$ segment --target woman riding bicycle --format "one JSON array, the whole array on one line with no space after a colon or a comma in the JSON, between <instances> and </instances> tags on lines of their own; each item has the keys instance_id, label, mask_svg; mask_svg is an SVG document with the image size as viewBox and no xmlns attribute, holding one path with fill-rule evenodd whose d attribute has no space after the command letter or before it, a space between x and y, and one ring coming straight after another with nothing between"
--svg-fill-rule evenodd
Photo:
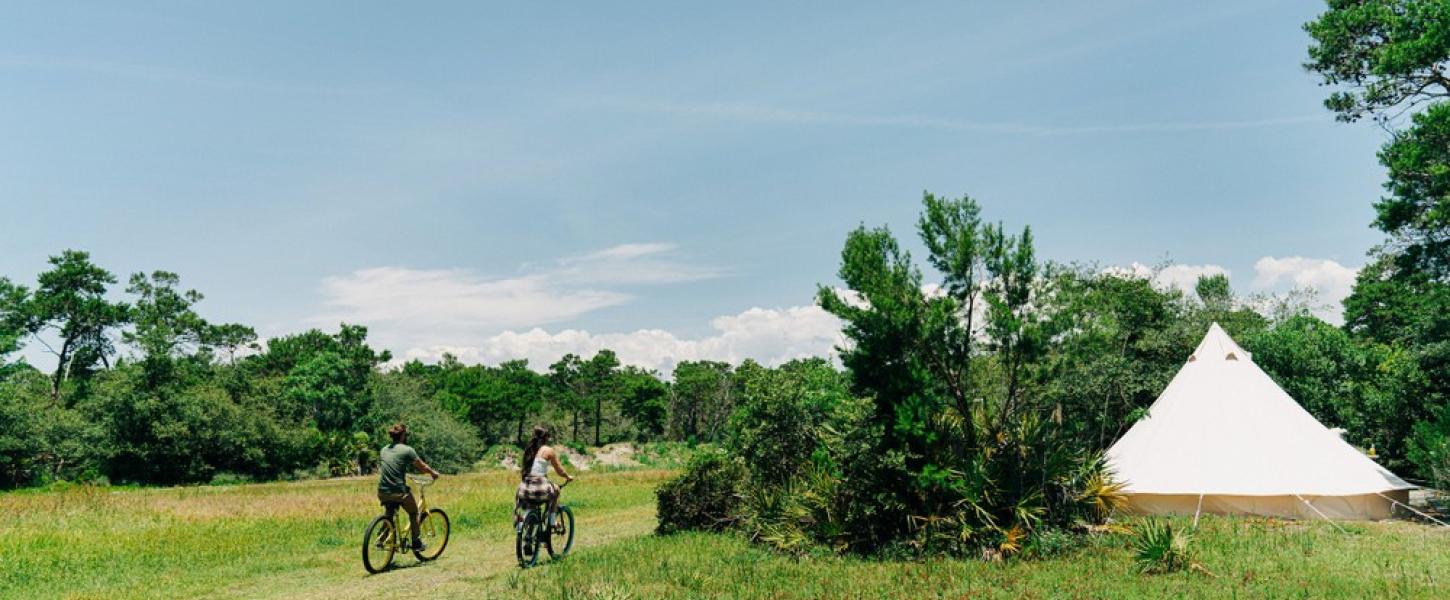
<instances>
[{"instance_id":1,"label":"woman riding bicycle","mask_svg":"<svg viewBox=\"0 0 1450 600\"><path fill-rule=\"evenodd\" d=\"M547 503L551 528L556 514L559 496L559 487L552 483L547 476L550 466L567 482L572 481L572 477L565 472L560 462L558 453L547 444L551 439L551 433L544 426L535 426L531 439L524 451L521 467L522 480L517 489L516 496L516 518L520 510L532 504Z\"/></svg>"}]
</instances>

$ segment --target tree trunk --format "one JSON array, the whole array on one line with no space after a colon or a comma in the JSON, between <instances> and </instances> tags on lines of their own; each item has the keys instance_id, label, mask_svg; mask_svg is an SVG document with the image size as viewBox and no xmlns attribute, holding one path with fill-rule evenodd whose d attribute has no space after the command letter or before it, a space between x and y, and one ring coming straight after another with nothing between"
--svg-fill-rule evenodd
<instances>
[{"instance_id":1,"label":"tree trunk","mask_svg":"<svg viewBox=\"0 0 1450 600\"><path fill-rule=\"evenodd\" d=\"M595 425L594 446L599 447L601 444L601 432L602 410L602 397L596 394L595 403Z\"/></svg>"},{"instance_id":2,"label":"tree trunk","mask_svg":"<svg viewBox=\"0 0 1450 600\"><path fill-rule=\"evenodd\" d=\"M572 440L577 443L579 436L579 431L580 417L579 412L577 409L573 411L573 431Z\"/></svg>"},{"instance_id":3,"label":"tree trunk","mask_svg":"<svg viewBox=\"0 0 1450 600\"><path fill-rule=\"evenodd\" d=\"M71 340L67 339L63 343L54 375L52 379L52 386L51 393L53 405L60 405L60 388L63 380L68 369L68 362L71 344Z\"/></svg>"}]
</instances>

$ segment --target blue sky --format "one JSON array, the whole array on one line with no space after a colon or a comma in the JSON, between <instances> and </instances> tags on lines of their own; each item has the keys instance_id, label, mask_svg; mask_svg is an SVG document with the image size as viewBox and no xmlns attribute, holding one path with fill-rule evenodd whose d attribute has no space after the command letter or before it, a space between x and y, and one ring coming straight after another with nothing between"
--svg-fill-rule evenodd
<instances>
[{"instance_id":1,"label":"blue sky","mask_svg":"<svg viewBox=\"0 0 1450 600\"><path fill-rule=\"evenodd\" d=\"M979 198L991 218L1034 228L1043 258L1124 266L1175 261L1164 285L1223 269L1243 292L1271 292L1308 284L1336 301L1380 235L1368 227L1383 174L1373 155L1386 136L1373 126L1336 124L1320 103L1327 91L1301 68L1308 39L1299 27L1324 9L1318 1L1277 2L913 3L908 11L842 3L713 3L582 3L562 5L343 3L53 3L9 10L0 35L0 274L29 283L51 253L78 247L118 274L165 268L206 294L204 317L252 324L268 335L350 320L372 326L377 342L402 355L430 357L446 349L483 362L619 346L634 363L663 367L680 358L776 359L827 350L835 340L834 323L809 307L816 283L832 284L844 233L858 224L887 224L917 248L911 229L923 190Z\"/></svg>"}]
</instances>

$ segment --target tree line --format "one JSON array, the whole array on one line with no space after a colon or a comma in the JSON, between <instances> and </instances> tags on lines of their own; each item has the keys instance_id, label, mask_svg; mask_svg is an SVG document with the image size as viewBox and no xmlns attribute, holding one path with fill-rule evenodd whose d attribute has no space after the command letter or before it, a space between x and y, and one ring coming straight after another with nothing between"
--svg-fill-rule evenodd
<instances>
[{"instance_id":1,"label":"tree line","mask_svg":"<svg viewBox=\"0 0 1450 600\"><path fill-rule=\"evenodd\" d=\"M526 429L536 422L550 424L561 442L579 447L628 440L716 441L739 393L739 372L765 368L750 362L738 366L712 361L680 362L669 376L623 364L607 349L588 357L568 354L540 374L521 359L496 365L464 365L451 355L429 365L417 360L390 367L391 353L369 346L365 326L342 324L336 332L311 330L261 341L252 326L212 322L197 313L202 294L182 286L179 275L164 271L133 274L119 291L116 276L81 251L67 250L55 256L31 287L0 276L0 487L17 487L59 480L162 484L342 475L369 471L390 423L405 420L433 464L454 471L472 468L494 445L519 445ZM26 346L54 356L56 366L43 372L17 356Z\"/></svg>"}]
</instances>

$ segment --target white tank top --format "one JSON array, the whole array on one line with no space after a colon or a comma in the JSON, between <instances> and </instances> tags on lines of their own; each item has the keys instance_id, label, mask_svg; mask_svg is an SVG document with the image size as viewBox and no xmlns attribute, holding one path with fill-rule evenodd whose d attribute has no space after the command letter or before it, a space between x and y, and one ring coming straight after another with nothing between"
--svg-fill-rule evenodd
<instances>
[{"instance_id":1,"label":"white tank top","mask_svg":"<svg viewBox=\"0 0 1450 600\"><path fill-rule=\"evenodd\" d=\"M549 468L549 463L543 458L535 457L530 469L530 475L539 476L546 476Z\"/></svg>"}]
</instances>

